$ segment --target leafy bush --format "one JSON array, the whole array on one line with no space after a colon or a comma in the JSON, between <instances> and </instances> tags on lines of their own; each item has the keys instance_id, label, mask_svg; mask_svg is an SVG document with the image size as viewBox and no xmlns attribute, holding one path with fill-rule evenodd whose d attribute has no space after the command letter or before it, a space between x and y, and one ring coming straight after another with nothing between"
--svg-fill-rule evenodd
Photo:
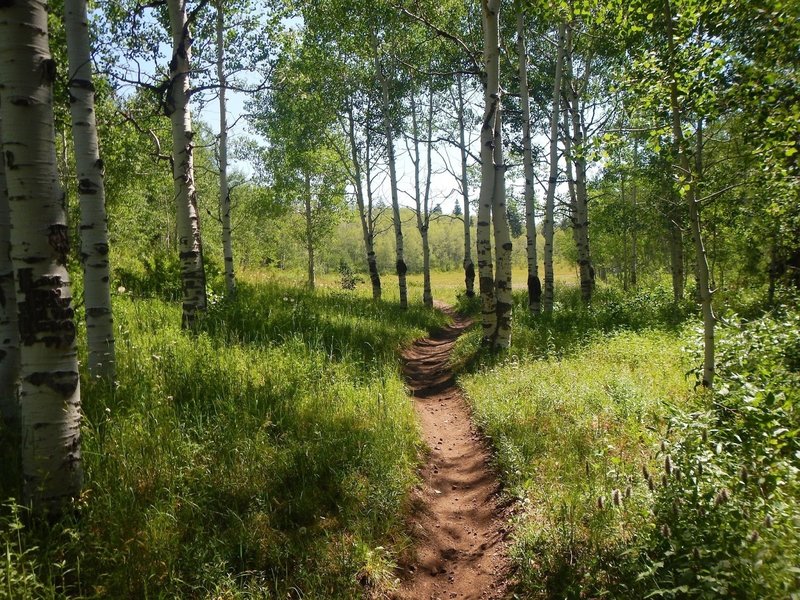
<instances>
[{"instance_id":1,"label":"leafy bush","mask_svg":"<svg viewBox=\"0 0 800 600\"><path fill-rule=\"evenodd\" d=\"M719 329L718 388L708 397L708 405L692 412L674 410L669 422L669 437L660 455L666 470L663 483L655 486L653 527L643 536L639 548L642 567L636 578L640 592L655 597L691 597L800 598L800 479L800 374L796 358L800 344L800 312L784 307L772 314L748 322L732 319Z\"/></svg>"},{"instance_id":2,"label":"leafy bush","mask_svg":"<svg viewBox=\"0 0 800 600\"><path fill-rule=\"evenodd\" d=\"M510 352L490 356L478 347L481 332L476 328L458 342L456 358L476 419L496 447L498 466L509 491L521 500L513 554L519 566L520 594L525 597L704 598L800 598L800 414L797 407L800 388L800 312L787 306L749 321L731 315L718 329L718 388L712 393L692 386L694 373L701 363L702 332L676 326L694 311L690 305L674 305L668 290L641 291L631 297L600 287L591 307L584 307L574 291L559 294L557 312L534 317L518 310Z\"/></svg>"},{"instance_id":3,"label":"leafy bush","mask_svg":"<svg viewBox=\"0 0 800 600\"><path fill-rule=\"evenodd\" d=\"M347 290L355 290L358 283L364 282L364 279L356 275L349 263L344 260L341 260L339 266L340 284L342 289Z\"/></svg>"}]
</instances>

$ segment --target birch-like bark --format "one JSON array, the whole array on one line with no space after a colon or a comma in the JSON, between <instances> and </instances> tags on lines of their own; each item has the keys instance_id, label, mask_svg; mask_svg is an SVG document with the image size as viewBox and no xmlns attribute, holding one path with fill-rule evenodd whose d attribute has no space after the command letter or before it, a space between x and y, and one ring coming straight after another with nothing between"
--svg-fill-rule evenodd
<instances>
[{"instance_id":1,"label":"birch-like bark","mask_svg":"<svg viewBox=\"0 0 800 600\"><path fill-rule=\"evenodd\" d=\"M631 237L631 248L632 252L631 259L631 276L630 281L633 288L637 288L638 278L638 224L637 220L638 200L638 188L636 174L635 170L631 182L631 206L632 210ZM633 156L633 168L638 170L638 142L634 139Z\"/></svg>"},{"instance_id":2,"label":"birch-like bark","mask_svg":"<svg viewBox=\"0 0 800 600\"><path fill-rule=\"evenodd\" d=\"M577 250L582 301L590 303L594 286L594 270L591 263L589 236L587 172L587 163L585 152L583 117L580 95L585 92L589 74L589 65L585 65L584 82L577 82L574 77L573 54L573 28L568 25L566 33L566 42L565 65L568 97L567 101L572 129L572 152L569 158L574 165L575 171L573 202L574 206L572 227ZM570 135L569 131L565 131L566 136Z\"/></svg>"},{"instance_id":3,"label":"birch-like bark","mask_svg":"<svg viewBox=\"0 0 800 600\"><path fill-rule=\"evenodd\" d=\"M527 75L527 55L524 31L525 27L524 11L520 9L517 15L517 46L521 112L522 116L522 134L523 162L525 181L524 195L526 222L526 246L528 273L527 285L528 289L528 302L529 310L537 315L541 309L542 288L538 270L534 187L533 182L534 175L531 143L531 128L530 105Z\"/></svg>"},{"instance_id":4,"label":"birch-like bark","mask_svg":"<svg viewBox=\"0 0 800 600\"><path fill-rule=\"evenodd\" d=\"M173 54L170 63L170 83L165 104L165 113L171 120L173 144L172 154L178 247L181 269L183 292L183 311L182 320L184 327L191 327L197 319L198 313L206 310L206 286L199 218L193 164L193 136L190 107L188 101L191 39L187 17L185 0L167 0L173 44Z\"/></svg>"},{"instance_id":5,"label":"birch-like bark","mask_svg":"<svg viewBox=\"0 0 800 600\"><path fill-rule=\"evenodd\" d=\"M492 206L495 189L495 178L494 151L496 114L499 109L500 98L499 75L499 20L500 0L481 0L482 8L484 43L483 55L486 83L484 94L484 112L481 130L481 181L476 238L482 317L482 335L484 344L493 344L497 334L497 313L490 233Z\"/></svg>"},{"instance_id":6,"label":"birch-like bark","mask_svg":"<svg viewBox=\"0 0 800 600\"><path fill-rule=\"evenodd\" d=\"M433 303L430 264L430 250L429 241L431 188L432 170L432 159L433 143L432 139L434 112L434 95L433 86L430 84L429 95L428 110L426 152L427 161L426 170L426 179L423 203L424 226L421 230L423 257L423 302L425 306L432 307Z\"/></svg>"},{"instance_id":7,"label":"birch-like bark","mask_svg":"<svg viewBox=\"0 0 800 600\"><path fill-rule=\"evenodd\" d=\"M563 63L564 59L564 45L566 24L560 23L558 29L558 33L550 124L549 176L545 204L545 213L543 225L544 249L544 281L543 308L544 312L552 312L554 300L554 278L553 255L555 191L557 186L558 170L559 112L561 100Z\"/></svg>"},{"instance_id":8,"label":"birch-like bark","mask_svg":"<svg viewBox=\"0 0 800 600\"><path fill-rule=\"evenodd\" d=\"M11 227L11 255L17 301L20 355L18 396L19 400L24 498L38 514L56 515L66 509L72 499L79 495L82 483L80 432L81 410L74 313L71 303L70 279L66 267L69 248L63 190L60 185L56 162L52 91L57 68L49 50L47 5L39 0L19 0L0 5L0 120L3 124L2 150L5 156Z\"/></svg>"},{"instance_id":9,"label":"birch-like bark","mask_svg":"<svg viewBox=\"0 0 800 600\"><path fill-rule=\"evenodd\" d=\"M496 258L495 281L496 310L497 314L497 327L493 346L499 348L509 348L511 343L513 302L512 291L512 251L513 247L507 215L505 180L505 174L506 166L504 162L502 142L502 103L499 103L496 115L494 146L493 152L495 173L494 192L492 203L492 216Z\"/></svg>"},{"instance_id":10,"label":"birch-like bark","mask_svg":"<svg viewBox=\"0 0 800 600\"><path fill-rule=\"evenodd\" d=\"M465 276L465 293L468 298L474 297L475 266L472 258L470 224L470 206L468 184L466 135L465 134L466 125L464 116L465 110L463 94L463 76L459 72L457 79L458 104L457 109L458 117L461 166L461 185L463 205L464 243L464 256L463 265Z\"/></svg>"},{"instance_id":11,"label":"birch-like bark","mask_svg":"<svg viewBox=\"0 0 800 600\"><path fill-rule=\"evenodd\" d=\"M84 274L84 294L88 355L88 367L90 375L112 382L115 374L115 347L110 288L109 248L102 161L100 157L97 131L86 0L64 0L65 25L69 68L68 81L80 209L80 228L81 258Z\"/></svg>"},{"instance_id":12,"label":"birch-like bark","mask_svg":"<svg viewBox=\"0 0 800 600\"><path fill-rule=\"evenodd\" d=\"M427 145L426 180L424 193L422 192L420 180L421 158L419 135L419 126L416 100L412 93L411 100L412 130L414 149L414 154L411 160L414 166L415 186L415 200L417 228L421 237L423 257L423 302L425 306L432 307L433 303L430 272L430 252L428 236L429 224L429 206L431 179L432 128L433 110L433 93L431 89L429 97L427 132Z\"/></svg>"},{"instance_id":13,"label":"birch-like bark","mask_svg":"<svg viewBox=\"0 0 800 600\"><path fill-rule=\"evenodd\" d=\"M351 157L353 164L353 181L356 194L356 201L359 213L366 255L367 266L371 282L373 299L379 300L382 294L380 277L377 266L376 254L374 247L374 235L371 194L367 205L365 198L361 169L361 163L355 131L355 122L352 105L348 101L348 136L351 152Z\"/></svg>"},{"instance_id":14,"label":"birch-like bark","mask_svg":"<svg viewBox=\"0 0 800 600\"><path fill-rule=\"evenodd\" d=\"M382 115L387 148L387 159L389 171L395 238L396 260L396 270L398 277L400 307L405 309L408 305L406 276L407 268L404 257L402 226L399 203L393 131L391 123L390 110L389 83L383 71L376 42L374 42L374 49L376 70L382 93Z\"/></svg>"},{"instance_id":15,"label":"birch-like bark","mask_svg":"<svg viewBox=\"0 0 800 600\"><path fill-rule=\"evenodd\" d=\"M231 203L228 179L228 133L226 96L227 88L227 78L224 67L225 53L224 28L224 4L222 0L218 0L216 10L217 74L219 85L219 170L219 202L222 231L223 253L226 288L229 294L235 294L236 286L232 243L231 220Z\"/></svg>"},{"instance_id":16,"label":"birch-like bark","mask_svg":"<svg viewBox=\"0 0 800 600\"><path fill-rule=\"evenodd\" d=\"M19 422L19 408L17 394L19 367L19 337L13 267L10 254L11 234L10 212L5 170L5 160L3 152L0 152L0 416L9 432L18 432ZM0 124L0 140L2 140L2 124Z\"/></svg>"},{"instance_id":17,"label":"birch-like bark","mask_svg":"<svg viewBox=\"0 0 800 600\"><path fill-rule=\"evenodd\" d=\"M713 311L712 292L710 286L709 267L703 240L699 204L697 194L699 173L693 172L683 132L683 118L675 69L675 44L673 34L671 8L669 0L665 0L664 4L668 50L668 63L667 68L669 80L671 118L673 141L681 172L679 184L688 204L690 225L695 251L696 268L698 289L703 318L704 334L704 355L702 385L708 388L713 387L715 372L715 316Z\"/></svg>"},{"instance_id":18,"label":"birch-like bark","mask_svg":"<svg viewBox=\"0 0 800 600\"><path fill-rule=\"evenodd\" d=\"M304 177L305 198L304 201L304 212L306 223L306 245L308 261L308 275L307 284L309 289L313 291L315 288L315 254L313 228L312 195L310 176L305 172Z\"/></svg>"}]
</instances>

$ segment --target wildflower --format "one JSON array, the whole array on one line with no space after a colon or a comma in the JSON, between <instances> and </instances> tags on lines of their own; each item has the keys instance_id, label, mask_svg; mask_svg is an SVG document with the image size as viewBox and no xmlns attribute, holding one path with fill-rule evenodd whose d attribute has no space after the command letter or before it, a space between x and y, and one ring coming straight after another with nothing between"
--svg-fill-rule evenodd
<instances>
[{"instance_id":1,"label":"wildflower","mask_svg":"<svg viewBox=\"0 0 800 600\"><path fill-rule=\"evenodd\" d=\"M667 475L667 476L671 476L673 471L671 458L670 455L666 455L664 463L665 471Z\"/></svg>"},{"instance_id":2,"label":"wildflower","mask_svg":"<svg viewBox=\"0 0 800 600\"><path fill-rule=\"evenodd\" d=\"M662 486L666 487L668 483L668 480L666 475L662 475L662 479L661 480Z\"/></svg>"},{"instance_id":3,"label":"wildflower","mask_svg":"<svg viewBox=\"0 0 800 600\"><path fill-rule=\"evenodd\" d=\"M655 491L655 486L654 482L652 478L648 478L647 483L648 483L648 487L651 492Z\"/></svg>"},{"instance_id":4,"label":"wildflower","mask_svg":"<svg viewBox=\"0 0 800 600\"><path fill-rule=\"evenodd\" d=\"M715 452L718 455L722 453L723 447L721 442L716 443Z\"/></svg>"},{"instance_id":5,"label":"wildflower","mask_svg":"<svg viewBox=\"0 0 800 600\"><path fill-rule=\"evenodd\" d=\"M603 510L605 507L605 500L604 496L600 496L597 501L597 505L598 509Z\"/></svg>"},{"instance_id":6,"label":"wildflower","mask_svg":"<svg viewBox=\"0 0 800 600\"><path fill-rule=\"evenodd\" d=\"M752 531L748 539L749 539L750 543L755 543L759 538L760 537L758 532L754 530L755 531Z\"/></svg>"},{"instance_id":7,"label":"wildflower","mask_svg":"<svg viewBox=\"0 0 800 600\"><path fill-rule=\"evenodd\" d=\"M773 519L772 518L769 514L765 516L764 522L764 526L768 528L772 527L773 523Z\"/></svg>"},{"instance_id":8,"label":"wildflower","mask_svg":"<svg viewBox=\"0 0 800 600\"><path fill-rule=\"evenodd\" d=\"M650 478L650 474L645 464L642 467L642 474L645 480L649 480Z\"/></svg>"},{"instance_id":9,"label":"wildflower","mask_svg":"<svg viewBox=\"0 0 800 600\"><path fill-rule=\"evenodd\" d=\"M666 451L667 447L667 442L664 440L662 440L660 446L661 451L664 452Z\"/></svg>"},{"instance_id":10,"label":"wildflower","mask_svg":"<svg viewBox=\"0 0 800 600\"><path fill-rule=\"evenodd\" d=\"M615 507L616 505L618 508L621 504L621 497L620 490L615 488L612 492L612 501Z\"/></svg>"},{"instance_id":11,"label":"wildflower","mask_svg":"<svg viewBox=\"0 0 800 600\"><path fill-rule=\"evenodd\" d=\"M725 503L729 500L729 494L726 488L722 488L718 493L715 498L714 502L715 506L718 506Z\"/></svg>"},{"instance_id":12,"label":"wildflower","mask_svg":"<svg viewBox=\"0 0 800 600\"><path fill-rule=\"evenodd\" d=\"M124 286L120 286L117 288L117 292L121 294L123 294L126 292L126 288Z\"/></svg>"},{"instance_id":13,"label":"wildflower","mask_svg":"<svg viewBox=\"0 0 800 600\"><path fill-rule=\"evenodd\" d=\"M628 499L631 497L632 493L632 489L630 485L626 487L625 492L625 498Z\"/></svg>"},{"instance_id":14,"label":"wildflower","mask_svg":"<svg viewBox=\"0 0 800 600\"><path fill-rule=\"evenodd\" d=\"M663 537L667 539L671 537L671 531L668 525L664 524L661 528L661 532L662 536Z\"/></svg>"},{"instance_id":15,"label":"wildflower","mask_svg":"<svg viewBox=\"0 0 800 600\"><path fill-rule=\"evenodd\" d=\"M676 480L680 481L681 479L682 473L680 469L680 468L675 467L677 468L674 468L673 473Z\"/></svg>"}]
</instances>

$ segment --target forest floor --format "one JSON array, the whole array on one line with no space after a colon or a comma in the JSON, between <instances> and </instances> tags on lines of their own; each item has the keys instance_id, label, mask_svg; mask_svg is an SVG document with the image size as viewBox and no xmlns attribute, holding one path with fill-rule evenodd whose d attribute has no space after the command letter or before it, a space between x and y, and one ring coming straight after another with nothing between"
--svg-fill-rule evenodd
<instances>
[{"instance_id":1,"label":"forest floor","mask_svg":"<svg viewBox=\"0 0 800 600\"><path fill-rule=\"evenodd\" d=\"M506 511L499 494L500 484L491 464L491 451L485 439L473 425L469 408L456 383L449 365L450 354L457 338L471 323L468 319L455 315L445 304L439 307L453 317L453 324L435 333L431 337L418 340L404 353L404 372L415 403L423 437L431 451L421 471L422 482L414 494L410 528L416 544L412 558L402 566L402 584L393 597L398 600L495 599L504 598L508 585L509 563L506 553L507 524Z\"/></svg>"}]
</instances>

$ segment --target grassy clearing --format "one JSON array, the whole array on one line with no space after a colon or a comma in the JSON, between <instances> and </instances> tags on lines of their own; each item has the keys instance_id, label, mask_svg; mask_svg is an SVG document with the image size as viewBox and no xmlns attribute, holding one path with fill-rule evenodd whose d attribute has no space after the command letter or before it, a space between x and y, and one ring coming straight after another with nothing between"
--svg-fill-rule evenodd
<instances>
[{"instance_id":1,"label":"grassy clearing","mask_svg":"<svg viewBox=\"0 0 800 600\"><path fill-rule=\"evenodd\" d=\"M460 341L456 363L462 370L461 382L473 406L476 419L495 445L499 470L509 492L521 501L513 550L523 598L611 598L800 598L799 527L800 417L797 410L800 325L796 309L784 307L746 322L731 316L719 328L719 386L714 394L695 391L693 373L700 360L691 320L681 326L687 307L673 307L663 292L647 292L625 299L613 290L601 290L591 310L579 306L568 290L560 298L561 315L516 319L513 347L504 357L490 357L478 349L479 330Z\"/></svg>"},{"instance_id":2,"label":"grassy clearing","mask_svg":"<svg viewBox=\"0 0 800 600\"><path fill-rule=\"evenodd\" d=\"M647 510L646 489L641 486L641 466L651 463L650 448L656 445L664 421L663 402L684 403L690 390L684 377L679 337L664 332L616 333L609 337L597 336L568 357L508 363L460 379L472 404L476 420L496 446L498 465L509 491L523 502L514 550L524 589L540 597L559 597L582 589L591 590L596 570L643 526ZM621 510L614 506L613 491L629 496Z\"/></svg>"},{"instance_id":3,"label":"grassy clearing","mask_svg":"<svg viewBox=\"0 0 800 600\"><path fill-rule=\"evenodd\" d=\"M459 296L463 294L465 286L463 271L433 271L431 277L434 299L455 306L459 301ZM409 303L418 304L422 303L423 287L423 278L421 273L410 273L407 277ZM383 298L388 301L397 301L399 297L396 274L388 273L382 273L382 280ZM574 285L577 281L574 268L560 263L556 265L555 275L558 284ZM341 289L340 276L335 273L328 273L317 276L317 285L329 289ZM527 281L527 270L519 268L515 268L512 274L515 289L524 289ZM371 297L371 288L368 278L362 275L356 287L355 294L360 296ZM302 274L284 273L277 271L272 271L267 277L280 277L286 280L298 281L302 279ZM476 294L478 284L476 280L475 285ZM266 277L262 274L258 277Z\"/></svg>"},{"instance_id":4,"label":"grassy clearing","mask_svg":"<svg viewBox=\"0 0 800 600\"><path fill-rule=\"evenodd\" d=\"M405 494L412 482L419 441L413 413L398 373L397 348L443 323L443 316L417 307L403 312L391 305L333 292L310 294L297 287L244 283L235 301L217 302L195 336L179 330L180 308L159 299L133 299L128 293L115 297L119 384L112 393L93 381L83 380L85 420L83 434L86 485L77 515L47 527L28 524L23 510L8 501L0 510L0 547L7 549L0 570L0 597L22 598L253 597L354 598L388 583L395 556L406 544L400 520ZM0 474L1 498L19 497L14 469Z\"/></svg>"}]
</instances>

